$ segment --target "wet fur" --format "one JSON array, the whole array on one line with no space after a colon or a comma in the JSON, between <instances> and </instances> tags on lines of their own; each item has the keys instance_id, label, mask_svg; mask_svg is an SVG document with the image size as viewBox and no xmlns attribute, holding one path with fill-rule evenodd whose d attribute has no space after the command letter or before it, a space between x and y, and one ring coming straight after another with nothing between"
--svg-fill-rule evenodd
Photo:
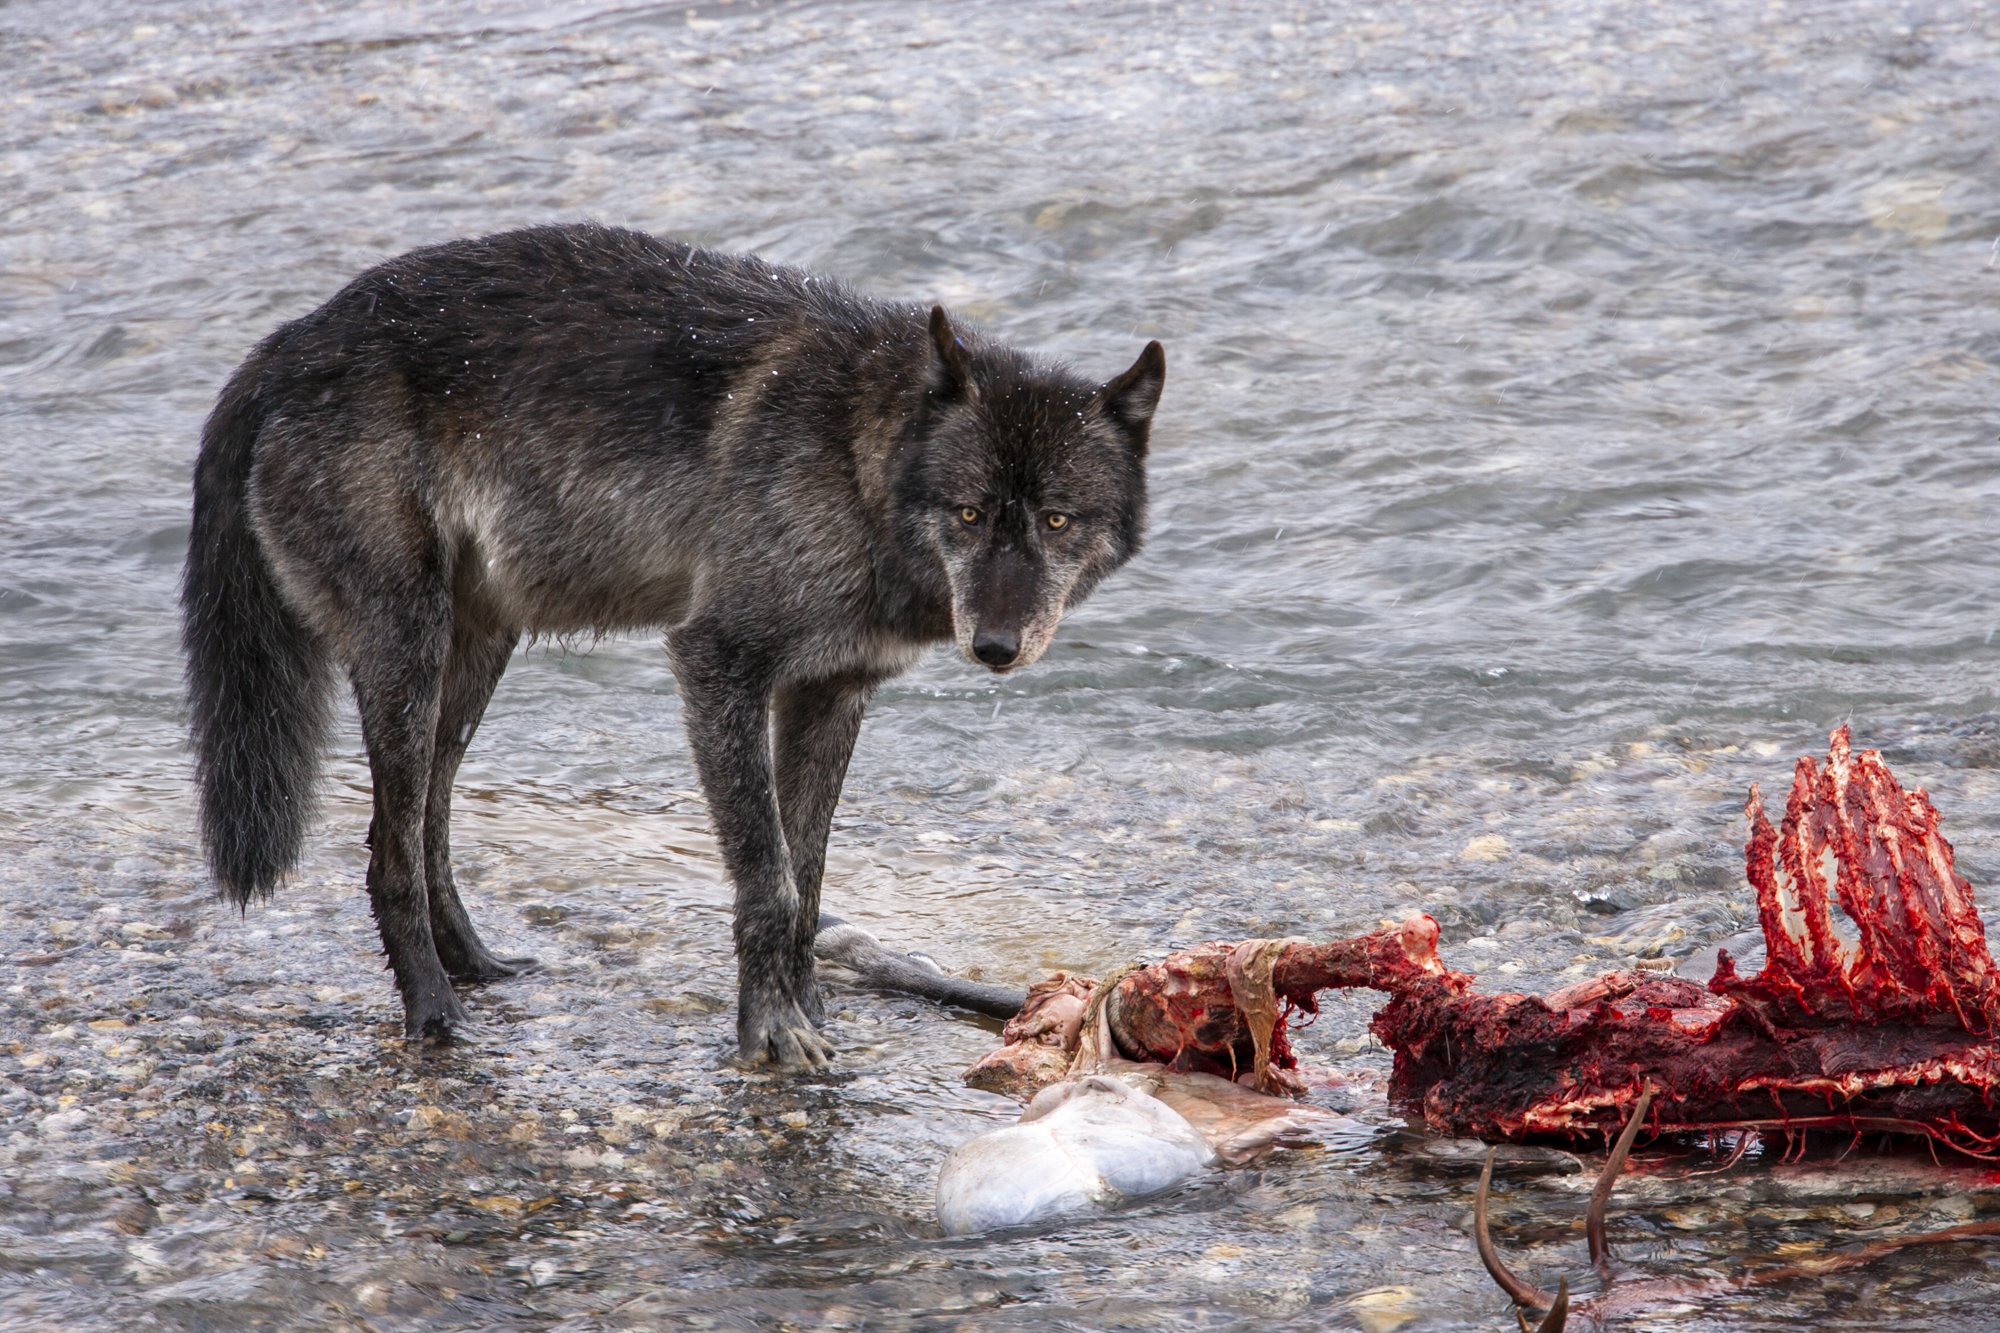
<instances>
[{"instance_id":1,"label":"wet fur","mask_svg":"<svg viewBox=\"0 0 2000 1333\"><path fill-rule=\"evenodd\" d=\"M267 337L230 380L203 432L182 621L203 836L220 889L239 905L272 890L304 845L335 667L352 681L375 787L367 888L413 1036L445 1037L466 1017L452 985L514 972L478 939L452 884L448 847L451 782L519 639L663 626L698 770L733 887L742 1053L791 1065L824 1062L811 960L827 831L868 697L936 641L955 641L970 659L1007 671L1039 658L1064 612L1138 548L1145 512L1144 458L1165 364L1156 342L1121 376L1101 385L981 338L937 310L867 301L822 278L622 230L564 225L421 249L366 272L317 310Z\"/></svg>"}]
</instances>

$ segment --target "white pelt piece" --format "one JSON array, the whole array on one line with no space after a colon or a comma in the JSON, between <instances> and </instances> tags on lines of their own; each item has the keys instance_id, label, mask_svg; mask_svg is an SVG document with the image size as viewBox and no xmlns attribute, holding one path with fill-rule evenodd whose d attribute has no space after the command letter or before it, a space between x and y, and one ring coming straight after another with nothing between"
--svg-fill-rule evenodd
<instances>
[{"instance_id":1,"label":"white pelt piece","mask_svg":"<svg viewBox=\"0 0 2000 1333\"><path fill-rule=\"evenodd\" d=\"M1150 1094L1108 1075L1091 1075L1050 1086L1036 1096L1016 1124L982 1134L953 1150L941 1169L936 1195L939 1219L946 1234L956 1236L996 1228L1029 1225L1169 1189L1217 1161L1206 1139L1181 1115Z\"/></svg>"}]
</instances>

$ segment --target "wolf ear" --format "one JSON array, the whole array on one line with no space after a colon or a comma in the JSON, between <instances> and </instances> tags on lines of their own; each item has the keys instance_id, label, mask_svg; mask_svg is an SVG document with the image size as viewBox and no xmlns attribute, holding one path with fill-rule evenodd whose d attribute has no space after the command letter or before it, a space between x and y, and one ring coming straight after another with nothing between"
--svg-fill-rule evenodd
<instances>
[{"instance_id":1,"label":"wolf ear","mask_svg":"<svg viewBox=\"0 0 2000 1333\"><path fill-rule=\"evenodd\" d=\"M938 357L935 386L941 397L951 400L969 396L970 384L970 351L963 340L959 338L942 306L933 306L929 321L930 335Z\"/></svg>"},{"instance_id":2,"label":"wolf ear","mask_svg":"<svg viewBox=\"0 0 2000 1333\"><path fill-rule=\"evenodd\" d=\"M1092 409L1123 426L1133 439L1136 452L1144 454L1150 423L1164 387L1165 359L1162 344L1156 340L1148 343L1132 366L1098 390L1092 401Z\"/></svg>"}]
</instances>

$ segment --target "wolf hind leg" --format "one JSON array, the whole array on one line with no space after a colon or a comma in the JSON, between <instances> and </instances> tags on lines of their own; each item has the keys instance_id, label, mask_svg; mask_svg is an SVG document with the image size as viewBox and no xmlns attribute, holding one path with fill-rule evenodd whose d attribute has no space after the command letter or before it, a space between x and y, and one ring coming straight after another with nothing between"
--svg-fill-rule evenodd
<instances>
[{"instance_id":1,"label":"wolf hind leg","mask_svg":"<svg viewBox=\"0 0 2000 1333\"><path fill-rule=\"evenodd\" d=\"M439 958L433 934L427 889L424 826L449 630L449 603L442 588L379 609L377 619L352 646L350 669L373 781L374 806L367 885L371 906L404 1005L406 1036L423 1039L448 1039L467 1019Z\"/></svg>"},{"instance_id":2,"label":"wolf hind leg","mask_svg":"<svg viewBox=\"0 0 2000 1333\"><path fill-rule=\"evenodd\" d=\"M821 891L829 829L874 681L843 677L782 685L774 694L774 758L777 795L797 899L787 960L795 969L789 980L799 1005L814 1022L824 1021L824 1006L811 960L820 916Z\"/></svg>"},{"instance_id":3,"label":"wolf hind leg","mask_svg":"<svg viewBox=\"0 0 2000 1333\"><path fill-rule=\"evenodd\" d=\"M832 1050L800 1002L797 978L811 968L810 936L803 959L798 958L798 896L773 781L770 728L773 671L755 648L738 642L724 627L696 620L669 633L669 656L682 689L684 717L698 772L734 893L734 939L739 971L738 1037L740 1058L752 1064L771 1063L787 1068L820 1068L831 1062Z\"/></svg>"},{"instance_id":4,"label":"wolf hind leg","mask_svg":"<svg viewBox=\"0 0 2000 1333\"><path fill-rule=\"evenodd\" d=\"M517 629L487 627L462 608L454 618L453 634L442 676L443 682L429 776L424 832L425 880L431 929L438 957L451 978L462 985L513 977L538 965L532 957L498 958L482 942L458 895L451 866L449 825L453 786L459 766L521 635Z\"/></svg>"}]
</instances>

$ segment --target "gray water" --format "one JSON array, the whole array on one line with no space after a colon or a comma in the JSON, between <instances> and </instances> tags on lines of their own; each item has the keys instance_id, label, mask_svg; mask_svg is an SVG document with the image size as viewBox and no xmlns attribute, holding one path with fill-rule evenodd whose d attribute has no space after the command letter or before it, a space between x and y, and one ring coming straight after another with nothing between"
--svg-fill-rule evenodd
<instances>
[{"instance_id":1,"label":"gray water","mask_svg":"<svg viewBox=\"0 0 2000 1333\"><path fill-rule=\"evenodd\" d=\"M1446 958L1498 989L1539 989L1658 954L1693 975L1751 920L1739 855L1746 785L1777 789L1840 721L1933 793L1974 884L2000 881L2000 380L2000 31L1972 5L1863 3L1417 6L452 3L216 4L19 0L0 8L0 470L0 1325L10 1328L1511 1328L1469 1245L1473 1146L1427 1141L1383 1104L1365 997L1339 1001L1298 1044L1333 1081L1314 1096L1382 1127L1370 1151L1298 1153L1105 1218L1030 1236L940 1240L927 1201L942 1153L1013 1109L956 1081L993 1032L914 1002L837 989L837 1075L777 1080L734 1070L727 897L656 641L539 646L515 660L460 780L459 879L488 938L545 970L471 997L488 1037L445 1055L405 1048L360 888L367 784L351 722L330 755L327 811L297 884L241 919L209 899L192 837L173 607L196 434L222 379L257 339L378 259L426 242L548 219L600 218L828 272L879 295L946 303L998 334L1108 376L1155 336L1169 348L1148 550L1071 617L1042 665L1001 682L941 654L884 691L861 738L834 833L829 903L892 942L1015 984L1058 966L1099 971L1206 937L1347 933L1420 909L1441 920ZM1635 1277L1723 1273L2000 1209L1994 1175L1868 1148L1837 1167L1650 1153L1620 1197L1613 1238ZM2000 1328L1990 1249L1908 1251L1857 1273L1661 1307L1635 1328ZM1526 1152L1503 1178L1502 1245L1539 1282L1584 1278L1577 1162Z\"/></svg>"}]
</instances>

